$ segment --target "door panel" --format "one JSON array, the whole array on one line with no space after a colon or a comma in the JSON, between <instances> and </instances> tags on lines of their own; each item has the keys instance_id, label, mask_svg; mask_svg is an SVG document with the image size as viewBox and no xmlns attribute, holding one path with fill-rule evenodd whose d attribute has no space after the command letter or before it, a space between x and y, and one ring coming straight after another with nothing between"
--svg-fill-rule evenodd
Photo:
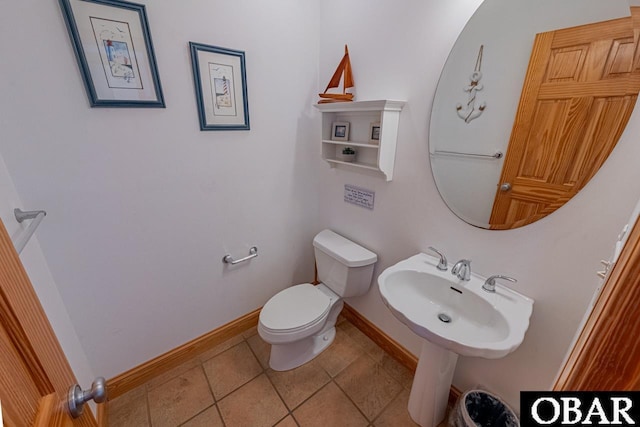
<instances>
[{"instance_id":1,"label":"door panel","mask_svg":"<svg viewBox=\"0 0 640 427\"><path fill-rule=\"evenodd\" d=\"M595 174L614 148L634 108L640 86L634 58L637 46L638 32L634 30L632 17L614 20L543 33L536 35L529 65L490 220L491 229L506 229L531 223L556 210L577 193ZM504 183L511 183L510 191L501 191L500 186Z\"/></svg>"},{"instance_id":2,"label":"door panel","mask_svg":"<svg viewBox=\"0 0 640 427\"><path fill-rule=\"evenodd\" d=\"M61 405L64 405L64 402L61 402L57 394L53 393L42 398L40 402L33 427L73 427L73 421L67 413L63 410L61 410Z\"/></svg>"},{"instance_id":3,"label":"door panel","mask_svg":"<svg viewBox=\"0 0 640 427\"><path fill-rule=\"evenodd\" d=\"M0 390L3 390L0 400L2 401L3 412L7 412L7 418L14 420L21 418L25 420L30 420L34 419L38 406L38 402L41 395L30 374L28 367L24 364L23 360L16 350L11 340L3 328L0 328ZM28 425L21 423L17 425Z\"/></svg>"},{"instance_id":4,"label":"door panel","mask_svg":"<svg viewBox=\"0 0 640 427\"><path fill-rule=\"evenodd\" d=\"M2 403L3 417L8 426L31 426L36 420L36 415L44 397L49 396L47 411L53 417L50 421L60 422L77 427L95 427L96 423L91 412L87 410L79 419L71 420L64 415L65 408L62 402L69 388L76 383L75 377L49 323L4 226L0 220L0 399Z\"/></svg>"}]
</instances>

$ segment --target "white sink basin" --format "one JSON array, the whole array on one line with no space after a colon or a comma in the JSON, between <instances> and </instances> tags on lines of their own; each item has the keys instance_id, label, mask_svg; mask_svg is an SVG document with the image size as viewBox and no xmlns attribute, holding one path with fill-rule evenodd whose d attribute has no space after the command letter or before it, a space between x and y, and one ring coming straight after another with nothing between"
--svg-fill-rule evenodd
<instances>
[{"instance_id":1,"label":"white sink basin","mask_svg":"<svg viewBox=\"0 0 640 427\"><path fill-rule=\"evenodd\" d=\"M419 254L386 269L378 278L379 289L383 300L395 316L410 328L416 334L445 349L464 356L477 356L487 358L500 358L515 350L522 342L528 328L533 306L533 300L496 283L496 293L485 292L482 288L485 279L472 273L471 281L461 281L449 271L441 271L436 268L437 259L425 254Z\"/></svg>"}]
</instances>

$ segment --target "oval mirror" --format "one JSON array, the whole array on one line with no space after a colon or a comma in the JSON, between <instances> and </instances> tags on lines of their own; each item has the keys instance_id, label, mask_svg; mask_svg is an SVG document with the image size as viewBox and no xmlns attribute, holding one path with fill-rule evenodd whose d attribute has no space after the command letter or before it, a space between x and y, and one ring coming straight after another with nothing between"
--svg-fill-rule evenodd
<instances>
[{"instance_id":1,"label":"oval mirror","mask_svg":"<svg viewBox=\"0 0 640 427\"><path fill-rule=\"evenodd\" d=\"M531 223L555 211L586 185L612 151L632 112L640 86L640 61L631 14L638 10L626 0L485 0L465 27L449 55L437 87L430 123L429 148L432 171L439 191L446 204L458 217L475 226L491 229L511 229Z\"/></svg>"}]
</instances>

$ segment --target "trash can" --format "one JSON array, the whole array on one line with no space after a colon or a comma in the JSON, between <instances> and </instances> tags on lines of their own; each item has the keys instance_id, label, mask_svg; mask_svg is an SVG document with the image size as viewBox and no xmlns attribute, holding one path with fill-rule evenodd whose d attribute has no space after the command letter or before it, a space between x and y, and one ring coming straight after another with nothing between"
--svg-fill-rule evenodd
<instances>
[{"instance_id":1,"label":"trash can","mask_svg":"<svg viewBox=\"0 0 640 427\"><path fill-rule=\"evenodd\" d=\"M484 390L469 390L461 395L451 413L449 421L450 426L459 427L519 427L520 425L518 418L509 406L500 398Z\"/></svg>"}]
</instances>

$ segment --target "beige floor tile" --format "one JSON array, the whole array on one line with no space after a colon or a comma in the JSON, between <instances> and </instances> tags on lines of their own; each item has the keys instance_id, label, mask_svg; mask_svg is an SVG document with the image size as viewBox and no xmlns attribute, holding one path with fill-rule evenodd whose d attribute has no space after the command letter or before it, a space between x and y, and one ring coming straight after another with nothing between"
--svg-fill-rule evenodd
<instances>
[{"instance_id":1,"label":"beige floor tile","mask_svg":"<svg viewBox=\"0 0 640 427\"><path fill-rule=\"evenodd\" d=\"M408 410L409 390L405 389L394 399L390 405L386 407L377 419L373 422L373 426L378 427L419 427L410 417Z\"/></svg>"},{"instance_id":2,"label":"beige floor tile","mask_svg":"<svg viewBox=\"0 0 640 427\"><path fill-rule=\"evenodd\" d=\"M204 352L197 357L198 361L204 362L221 353L242 342L244 338L240 335L231 338L223 342Z\"/></svg>"},{"instance_id":3,"label":"beige floor tile","mask_svg":"<svg viewBox=\"0 0 640 427\"><path fill-rule=\"evenodd\" d=\"M413 374L401 364L391 357L341 315L336 337L333 344L314 360L294 370L279 373L267 368L271 346L262 340L254 328L240 334L116 399L109 402L109 427L157 427L170 426L197 427L274 426L282 427L307 426L366 426L369 420L375 419L371 426L416 427L407 412L408 396ZM293 410L293 415L287 415L288 407ZM218 399L217 406L210 390Z\"/></svg>"},{"instance_id":4,"label":"beige floor tile","mask_svg":"<svg viewBox=\"0 0 640 427\"><path fill-rule=\"evenodd\" d=\"M161 386L153 389L148 392L151 420L153 427L174 427L188 420L214 403L207 380L202 368L198 366L165 383Z\"/></svg>"},{"instance_id":5,"label":"beige floor tile","mask_svg":"<svg viewBox=\"0 0 640 427\"><path fill-rule=\"evenodd\" d=\"M269 377L280 395L289 409L293 409L331 380L329 376L316 360L312 361L292 370L280 372L271 370L266 371Z\"/></svg>"},{"instance_id":6,"label":"beige floor tile","mask_svg":"<svg viewBox=\"0 0 640 427\"><path fill-rule=\"evenodd\" d=\"M438 427L448 427L454 424L449 423L450 418L451 414L450 412L450 408L447 408L446 414L444 420L438 424Z\"/></svg>"},{"instance_id":7,"label":"beige floor tile","mask_svg":"<svg viewBox=\"0 0 640 427\"><path fill-rule=\"evenodd\" d=\"M340 389L332 382L331 382L323 388L293 412L293 416L301 427L323 427L332 426L349 427L368 426L367 420Z\"/></svg>"},{"instance_id":8,"label":"beige floor tile","mask_svg":"<svg viewBox=\"0 0 640 427\"><path fill-rule=\"evenodd\" d=\"M336 336L333 343L323 352L317 358L318 362L333 378L341 371L360 356L364 354L364 350L359 346L341 329L337 327L336 332Z\"/></svg>"},{"instance_id":9,"label":"beige floor tile","mask_svg":"<svg viewBox=\"0 0 640 427\"><path fill-rule=\"evenodd\" d=\"M186 362L154 378L146 383L147 389L148 391L178 376L183 374L188 371L200 365L199 361L196 359L191 359Z\"/></svg>"},{"instance_id":10,"label":"beige floor tile","mask_svg":"<svg viewBox=\"0 0 640 427\"><path fill-rule=\"evenodd\" d=\"M219 414L217 407L213 405L187 422L181 425L181 427L224 427L224 425Z\"/></svg>"},{"instance_id":11,"label":"beige floor tile","mask_svg":"<svg viewBox=\"0 0 640 427\"><path fill-rule=\"evenodd\" d=\"M390 375L397 381L406 389L411 389L414 373L405 366L389 355L385 353L381 361L379 362L385 371Z\"/></svg>"},{"instance_id":12,"label":"beige floor tile","mask_svg":"<svg viewBox=\"0 0 640 427\"><path fill-rule=\"evenodd\" d=\"M128 392L121 396L108 402L108 423L109 427L145 427L150 426L148 415L148 407L146 389L144 385Z\"/></svg>"},{"instance_id":13,"label":"beige floor tile","mask_svg":"<svg viewBox=\"0 0 640 427\"><path fill-rule=\"evenodd\" d=\"M258 359L262 367L265 369L269 368L269 361L271 346L263 340L260 336L256 334L247 339L248 343Z\"/></svg>"},{"instance_id":14,"label":"beige floor tile","mask_svg":"<svg viewBox=\"0 0 640 427\"><path fill-rule=\"evenodd\" d=\"M260 374L263 370L245 341L214 357L203 363L204 368L216 400L220 399L227 395Z\"/></svg>"},{"instance_id":15,"label":"beige floor tile","mask_svg":"<svg viewBox=\"0 0 640 427\"><path fill-rule=\"evenodd\" d=\"M221 400L218 404L221 414L226 426L268 427L272 426L281 419L287 415L288 410L278 395L268 379L266 375L262 374Z\"/></svg>"},{"instance_id":16,"label":"beige floor tile","mask_svg":"<svg viewBox=\"0 0 640 427\"><path fill-rule=\"evenodd\" d=\"M291 415L290 415L285 418L285 419L278 423L275 427L298 427L298 425L294 419Z\"/></svg>"},{"instance_id":17,"label":"beige floor tile","mask_svg":"<svg viewBox=\"0 0 640 427\"><path fill-rule=\"evenodd\" d=\"M385 351L381 348L372 340L350 322L345 322L337 326L342 330L350 337L370 356L377 362L381 360L386 355Z\"/></svg>"},{"instance_id":18,"label":"beige floor tile","mask_svg":"<svg viewBox=\"0 0 640 427\"><path fill-rule=\"evenodd\" d=\"M110 410L114 407L124 404L132 400L136 400L142 397L146 397L146 388L144 384L138 387L123 394L118 397L113 399L109 398L107 402L111 405Z\"/></svg>"},{"instance_id":19,"label":"beige floor tile","mask_svg":"<svg viewBox=\"0 0 640 427\"><path fill-rule=\"evenodd\" d=\"M373 420L404 388L384 370L381 365L377 364L369 357L363 356L348 367L335 378L336 382L340 387L351 399L369 420Z\"/></svg>"}]
</instances>

